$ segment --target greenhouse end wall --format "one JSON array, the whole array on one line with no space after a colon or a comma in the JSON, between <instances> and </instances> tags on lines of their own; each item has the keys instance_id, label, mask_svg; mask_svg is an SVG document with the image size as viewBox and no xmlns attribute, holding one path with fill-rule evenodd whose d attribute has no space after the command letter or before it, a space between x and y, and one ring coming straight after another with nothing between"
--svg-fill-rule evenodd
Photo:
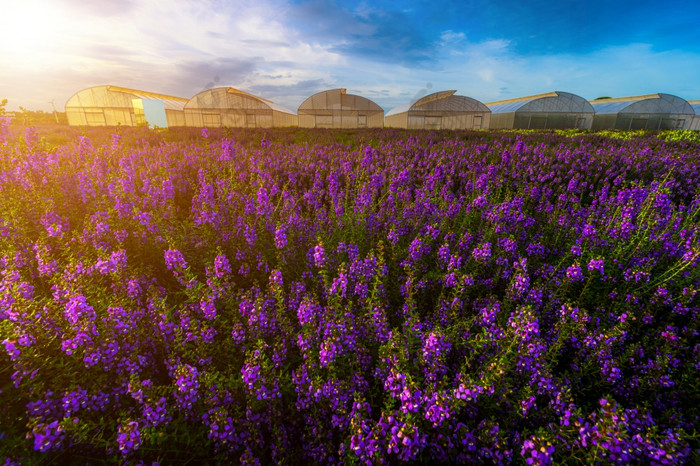
<instances>
[{"instance_id":1,"label":"greenhouse end wall","mask_svg":"<svg viewBox=\"0 0 700 466\"><path fill-rule=\"evenodd\" d=\"M490 129L512 129L513 127L515 117L515 113L510 112L508 113L492 113L490 117Z\"/></svg>"},{"instance_id":2,"label":"greenhouse end wall","mask_svg":"<svg viewBox=\"0 0 700 466\"><path fill-rule=\"evenodd\" d=\"M562 113L519 113L515 113L514 128L521 129L587 129L591 127L593 115Z\"/></svg>"},{"instance_id":3,"label":"greenhouse end wall","mask_svg":"<svg viewBox=\"0 0 700 466\"><path fill-rule=\"evenodd\" d=\"M407 125L408 129L451 129L455 130L464 129L476 129L489 128L491 114L487 112L480 113L436 112L408 112Z\"/></svg>"},{"instance_id":4,"label":"greenhouse end wall","mask_svg":"<svg viewBox=\"0 0 700 466\"><path fill-rule=\"evenodd\" d=\"M692 119L682 115L638 114L617 114L595 115L592 129L597 130L611 129L622 130L677 130L690 128Z\"/></svg>"},{"instance_id":5,"label":"greenhouse end wall","mask_svg":"<svg viewBox=\"0 0 700 466\"><path fill-rule=\"evenodd\" d=\"M308 97L298 108L297 113L299 126L310 128L337 128L342 129L365 128L380 128L384 126L384 112L382 108L367 98L352 94L347 94L345 89L340 88L320 92Z\"/></svg>"},{"instance_id":6,"label":"greenhouse end wall","mask_svg":"<svg viewBox=\"0 0 700 466\"><path fill-rule=\"evenodd\" d=\"M384 126L394 128L408 128L408 112L403 112L398 114L387 116L384 119Z\"/></svg>"}]
</instances>

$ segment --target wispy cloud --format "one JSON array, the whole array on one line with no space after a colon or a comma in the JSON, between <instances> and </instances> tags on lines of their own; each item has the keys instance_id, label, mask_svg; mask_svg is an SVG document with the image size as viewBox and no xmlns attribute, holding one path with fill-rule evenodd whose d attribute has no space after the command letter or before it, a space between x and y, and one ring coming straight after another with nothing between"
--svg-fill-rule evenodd
<instances>
[{"instance_id":1,"label":"wispy cloud","mask_svg":"<svg viewBox=\"0 0 700 466\"><path fill-rule=\"evenodd\" d=\"M9 25L0 31L1 89L12 105L46 109L49 99L64 103L77 89L107 83L188 97L208 87L228 85L255 93L295 109L308 95L337 86L373 99L386 109L408 102L417 95L444 89L458 89L458 93L486 101L556 90L573 92L588 98L666 91L688 98L700 98L700 45L690 45L700 28L678 29L683 17L670 19L664 11L634 32L634 22L650 10L643 6L625 16L600 18L586 6L568 9L551 0L524 3L508 0L509 9L502 2L473 5L436 0L411 2L408 6L385 0L352 4L335 0L171 0L100 0L89 2L74 0L26 0L13 3L4 10ZM648 41L637 40L666 31L674 37L676 48L666 40ZM609 27L615 23L621 34ZM576 44L589 38L584 47Z\"/></svg>"}]
</instances>

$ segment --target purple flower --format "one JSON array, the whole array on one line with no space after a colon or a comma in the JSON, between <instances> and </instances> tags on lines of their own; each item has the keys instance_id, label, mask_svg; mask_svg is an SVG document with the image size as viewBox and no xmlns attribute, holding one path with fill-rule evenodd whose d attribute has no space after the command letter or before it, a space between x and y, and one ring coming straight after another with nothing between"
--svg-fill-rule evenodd
<instances>
[{"instance_id":1,"label":"purple flower","mask_svg":"<svg viewBox=\"0 0 700 466\"><path fill-rule=\"evenodd\" d=\"M149 403L145 403L143 407L144 418L149 426L156 427L161 424L169 422L170 418L167 413L167 401L165 397L161 397L155 404Z\"/></svg>"},{"instance_id":2,"label":"purple flower","mask_svg":"<svg viewBox=\"0 0 700 466\"><path fill-rule=\"evenodd\" d=\"M209 296L208 299L202 300L200 303L200 308L203 314L205 319L211 321L216 317L217 311L214 302L213 297Z\"/></svg>"},{"instance_id":3,"label":"purple flower","mask_svg":"<svg viewBox=\"0 0 700 466\"><path fill-rule=\"evenodd\" d=\"M603 274L604 276L604 259L591 259L588 264L588 269L589 271L598 270L602 276Z\"/></svg>"},{"instance_id":4,"label":"purple flower","mask_svg":"<svg viewBox=\"0 0 700 466\"><path fill-rule=\"evenodd\" d=\"M284 286L283 285L283 281L282 272L279 270L273 270L269 276L269 280L270 284L280 287Z\"/></svg>"},{"instance_id":5,"label":"purple flower","mask_svg":"<svg viewBox=\"0 0 700 466\"><path fill-rule=\"evenodd\" d=\"M186 269L188 265L181 252L175 249L176 250L166 250L164 254L166 266L169 270L182 270Z\"/></svg>"},{"instance_id":6,"label":"purple flower","mask_svg":"<svg viewBox=\"0 0 700 466\"><path fill-rule=\"evenodd\" d=\"M140 447L141 443L141 437L139 429L139 425L137 421L130 421L125 425L121 423L118 429L117 440L119 446L119 450L123 456L127 456Z\"/></svg>"},{"instance_id":7,"label":"purple flower","mask_svg":"<svg viewBox=\"0 0 700 466\"><path fill-rule=\"evenodd\" d=\"M71 298L68 302L65 307L64 315L66 319L71 325L75 325L79 322L87 322L95 320L96 314L92 306L87 303L85 297L81 295L78 295Z\"/></svg>"},{"instance_id":8,"label":"purple flower","mask_svg":"<svg viewBox=\"0 0 700 466\"><path fill-rule=\"evenodd\" d=\"M275 245L278 249L282 249L286 246L287 242L286 226L281 226L275 230L275 237L274 239Z\"/></svg>"},{"instance_id":9,"label":"purple flower","mask_svg":"<svg viewBox=\"0 0 700 466\"><path fill-rule=\"evenodd\" d=\"M216 277L222 278L228 275L232 272L230 263L225 255L220 254L215 257L214 263L214 268Z\"/></svg>"},{"instance_id":10,"label":"purple flower","mask_svg":"<svg viewBox=\"0 0 700 466\"><path fill-rule=\"evenodd\" d=\"M315 265L319 268L323 268L326 262L326 258L325 251L322 245L318 245L314 247L313 257Z\"/></svg>"},{"instance_id":11,"label":"purple flower","mask_svg":"<svg viewBox=\"0 0 700 466\"><path fill-rule=\"evenodd\" d=\"M198 389L199 391L199 384L198 377L199 373L196 368L188 364L185 364L178 367L176 371L176 388L175 397L182 408L188 411L199 398Z\"/></svg>"},{"instance_id":12,"label":"purple flower","mask_svg":"<svg viewBox=\"0 0 700 466\"><path fill-rule=\"evenodd\" d=\"M58 421L54 421L48 424L39 424L33 429L34 445L34 450L41 452L45 452L53 450L58 450L61 446L65 436L63 427L59 426Z\"/></svg>"},{"instance_id":13,"label":"purple flower","mask_svg":"<svg viewBox=\"0 0 700 466\"><path fill-rule=\"evenodd\" d=\"M472 255L475 261L482 263L486 263L491 257L491 242L485 242L476 247L473 251Z\"/></svg>"},{"instance_id":14,"label":"purple flower","mask_svg":"<svg viewBox=\"0 0 700 466\"><path fill-rule=\"evenodd\" d=\"M582 271L581 267L577 264L573 264L575 265L569 266L566 270L566 276L573 282L577 282L583 280L584 277Z\"/></svg>"},{"instance_id":15,"label":"purple flower","mask_svg":"<svg viewBox=\"0 0 700 466\"><path fill-rule=\"evenodd\" d=\"M16 360L20 355L20 351L16 346L14 341L11 341L7 339L6 339L2 341L9 356L12 361Z\"/></svg>"}]
</instances>

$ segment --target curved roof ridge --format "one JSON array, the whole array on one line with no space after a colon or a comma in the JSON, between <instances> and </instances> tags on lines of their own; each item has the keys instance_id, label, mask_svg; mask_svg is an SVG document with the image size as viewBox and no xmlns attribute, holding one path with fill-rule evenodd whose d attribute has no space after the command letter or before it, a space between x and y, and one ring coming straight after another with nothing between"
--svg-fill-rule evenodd
<instances>
[{"instance_id":1,"label":"curved roof ridge","mask_svg":"<svg viewBox=\"0 0 700 466\"><path fill-rule=\"evenodd\" d=\"M235 88L228 86L227 87L227 93L243 95L258 100L271 104L274 103L273 101L266 99L263 98Z\"/></svg>"},{"instance_id":2,"label":"curved roof ridge","mask_svg":"<svg viewBox=\"0 0 700 466\"><path fill-rule=\"evenodd\" d=\"M444 91L440 91L429 94L415 101L411 105L412 107L424 105L424 104L449 97L453 95L458 91L455 90L448 90Z\"/></svg>"},{"instance_id":3,"label":"curved roof ridge","mask_svg":"<svg viewBox=\"0 0 700 466\"><path fill-rule=\"evenodd\" d=\"M551 92L521 97L496 101L486 103L484 104L488 106L493 105L498 105L526 101L534 100L539 98L548 97L553 97L559 95L559 91L553 91Z\"/></svg>"},{"instance_id":4,"label":"curved roof ridge","mask_svg":"<svg viewBox=\"0 0 700 466\"><path fill-rule=\"evenodd\" d=\"M107 90L109 91L129 93L141 96L150 97L158 99L178 101L186 102L190 99L180 97L157 93L128 88L117 86L107 85ZM103 87L101 86L93 86L96 87Z\"/></svg>"},{"instance_id":5,"label":"curved roof ridge","mask_svg":"<svg viewBox=\"0 0 700 466\"><path fill-rule=\"evenodd\" d=\"M384 116L387 117L406 112L423 110L422 107L435 102L444 100L445 102L452 98L456 99L459 101L467 101L483 107L483 111L491 111L482 102L471 97L459 95L455 95L456 90L445 90L432 93L415 101L400 105L388 111ZM447 109L443 109L443 111L450 111Z\"/></svg>"},{"instance_id":6,"label":"curved roof ridge","mask_svg":"<svg viewBox=\"0 0 700 466\"><path fill-rule=\"evenodd\" d=\"M653 94L649 94L633 96L629 96L612 98L599 99L588 101L594 104L611 103L633 101L637 101L652 98L660 98L662 94L657 93Z\"/></svg>"},{"instance_id":7,"label":"curved roof ridge","mask_svg":"<svg viewBox=\"0 0 700 466\"><path fill-rule=\"evenodd\" d=\"M651 94L605 99L590 101L595 110L596 114L608 114L623 113L628 110L635 114L635 107L639 108L646 101L652 101L659 102L659 105L665 105L686 107L684 111L670 112L675 113L689 114L688 110L693 110L692 104L684 99L675 95L663 93ZM673 110L682 110L679 107Z\"/></svg>"},{"instance_id":8,"label":"curved roof ridge","mask_svg":"<svg viewBox=\"0 0 700 466\"><path fill-rule=\"evenodd\" d=\"M312 102L314 97L322 94L326 94L330 93L337 92L348 97L352 97L361 99L368 102L373 109L371 110L384 112L384 109L372 100L366 97L356 94L348 94L345 88L336 88L332 89L329 89L317 92L308 97L299 105L298 110L305 109L304 107L307 103Z\"/></svg>"}]
</instances>

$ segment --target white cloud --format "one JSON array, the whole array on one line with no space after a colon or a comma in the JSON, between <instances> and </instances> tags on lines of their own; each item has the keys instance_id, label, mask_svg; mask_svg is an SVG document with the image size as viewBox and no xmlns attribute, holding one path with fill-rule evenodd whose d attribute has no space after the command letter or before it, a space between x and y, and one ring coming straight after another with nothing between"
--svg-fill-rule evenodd
<instances>
[{"instance_id":1,"label":"white cloud","mask_svg":"<svg viewBox=\"0 0 700 466\"><path fill-rule=\"evenodd\" d=\"M77 0L25 0L4 11L9 27L0 30L0 58L3 64L0 85L11 109L20 106L49 110L53 98L59 108L76 91L89 86L109 83L188 97L211 85L229 85L246 90L258 89L262 96L293 109L312 93L331 87L342 87L373 99L387 110L421 93L451 89L484 102L556 90L572 92L591 99L601 95L619 96L669 91L687 99L700 98L700 55L680 50L659 52L647 44L632 44L606 48L583 54L518 55L507 37L473 43L464 31L448 29L437 32L432 42L423 43L424 36L408 44L400 59L390 56L402 46L386 43L391 36L399 42L408 33L406 27L380 32L389 36L373 36L381 28L372 22L388 27L395 18L363 3L353 11L341 10L309 34L302 12L312 14L308 21L319 18L329 7L311 2L301 10L283 0L238 1L206 0L95 1L87 7ZM363 38L369 38L372 48L353 49ZM416 63L407 62L415 51ZM41 26L36 35L28 33Z\"/></svg>"}]
</instances>

